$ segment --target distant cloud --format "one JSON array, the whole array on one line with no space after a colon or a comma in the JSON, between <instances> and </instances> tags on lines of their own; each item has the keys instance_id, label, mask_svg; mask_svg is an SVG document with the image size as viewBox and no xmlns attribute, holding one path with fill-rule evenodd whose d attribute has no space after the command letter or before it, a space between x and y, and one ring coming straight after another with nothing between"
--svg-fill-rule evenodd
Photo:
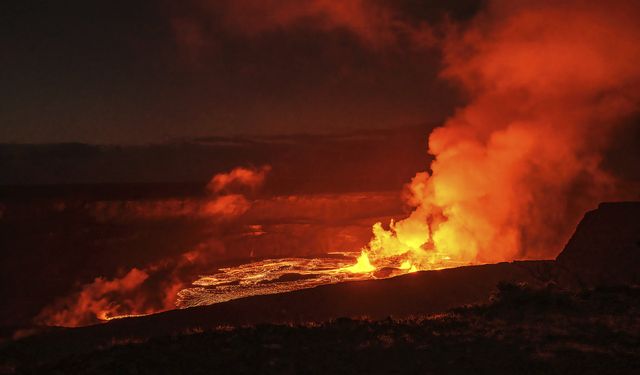
<instances>
[{"instance_id":1,"label":"distant cloud","mask_svg":"<svg viewBox=\"0 0 640 375\"><path fill-rule=\"evenodd\" d=\"M180 15L173 18L170 23L175 34L176 41L188 59L195 60L199 58L201 48L211 47L216 43L210 43L216 36L207 25L213 23L227 32L251 38L267 33L303 29L319 31L323 33L344 32L351 34L366 48L380 50L406 45L422 48L435 46L436 42L432 27L425 21L410 20L407 14L390 3L362 0L312 0L308 1L288 0L250 0L242 1L224 0L220 1L199 0L188 3L198 10L197 14L189 16Z\"/></svg>"}]
</instances>

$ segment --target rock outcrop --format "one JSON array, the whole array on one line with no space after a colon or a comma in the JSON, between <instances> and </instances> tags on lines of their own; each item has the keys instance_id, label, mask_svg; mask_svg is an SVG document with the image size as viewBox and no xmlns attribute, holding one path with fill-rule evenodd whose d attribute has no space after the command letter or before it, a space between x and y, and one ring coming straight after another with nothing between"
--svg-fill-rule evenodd
<instances>
[{"instance_id":1,"label":"rock outcrop","mask_svg":"<svg viewBox=\"0 0 640 375\"><path fill-rule=\"evenodd\" d=\"M557 258L557 266L563 269L570 278L581 286L611 285L622 284L640 284L640 202L618 202L614 203L603 203L595 210L587 212L562 252Z\"/></svg>"}]
</instances>

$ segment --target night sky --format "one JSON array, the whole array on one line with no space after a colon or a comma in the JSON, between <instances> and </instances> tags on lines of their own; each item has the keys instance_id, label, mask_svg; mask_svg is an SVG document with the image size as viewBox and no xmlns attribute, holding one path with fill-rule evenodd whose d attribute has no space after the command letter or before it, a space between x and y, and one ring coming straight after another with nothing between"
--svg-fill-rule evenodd
<instances>
[{"instance_id":1,"label":"night sky","mask_svg":"<svg viewBox=\"0 0 640 375\"><path fill-rule=\"evenodd\" d=\"M344 9L329 1L283 1L249 2L191 0L185 1L66 1L7 1L0 5L0 41L4 47L0 62L0 143L29 143L74 142L105 144L140 144L208 136L338 133L366 129L379 129L441 123L461 101L455 87L439 78L438 25L443 25L446 18L459 20L471 17L480 6L473 1L460 1L445 8L436 1L354 1Z\"/></svg>"}]
</instances>

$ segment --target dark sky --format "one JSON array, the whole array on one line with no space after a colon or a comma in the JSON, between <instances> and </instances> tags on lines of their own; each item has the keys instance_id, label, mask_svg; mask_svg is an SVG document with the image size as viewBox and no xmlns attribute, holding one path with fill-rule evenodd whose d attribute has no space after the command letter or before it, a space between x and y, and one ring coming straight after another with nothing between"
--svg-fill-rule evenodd
<instances>
[{"instance_id":1,"label":"dark sky","mask_svg":"<svg viewBox=\"0 0 640 375\"><path fill-rule=\"evenodd\" d=\"M234 2L229 0L151 1L137 0L69 0L65 1L13 1L0 4L0 41L3 47L0 62L0 142L36 143L69 142L133 144L216 135L254 134L331 133L360 129L387 128L441 122L458 103L454 89L436 76L439 70L438 49L422 30L440 24L445 14L455 19L470 17L479 6L474 1L460 1L445 8L436 1L408 1L352 0L345 9L328 0L282 0Z\"/></svg>"}]
</instances>

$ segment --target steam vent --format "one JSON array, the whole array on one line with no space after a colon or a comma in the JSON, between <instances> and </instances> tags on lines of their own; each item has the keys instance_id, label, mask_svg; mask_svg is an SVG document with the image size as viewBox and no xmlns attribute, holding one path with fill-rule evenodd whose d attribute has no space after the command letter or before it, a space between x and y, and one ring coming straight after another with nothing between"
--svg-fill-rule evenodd
<instances>
[{"instance_id":1,"label":"steam vent","mask_svg":"<svg viewBox=\"0 0 640 375\"><path fill-rule=\"evenodd\" d=\"M636 284L640 283L640 207L640 202L618 202L616 203L603 203L595 210L587 212L562 252L557 258L558 265L568 271L575 281L584 286L595 285Z\"/></svg>"}]
</instances>

